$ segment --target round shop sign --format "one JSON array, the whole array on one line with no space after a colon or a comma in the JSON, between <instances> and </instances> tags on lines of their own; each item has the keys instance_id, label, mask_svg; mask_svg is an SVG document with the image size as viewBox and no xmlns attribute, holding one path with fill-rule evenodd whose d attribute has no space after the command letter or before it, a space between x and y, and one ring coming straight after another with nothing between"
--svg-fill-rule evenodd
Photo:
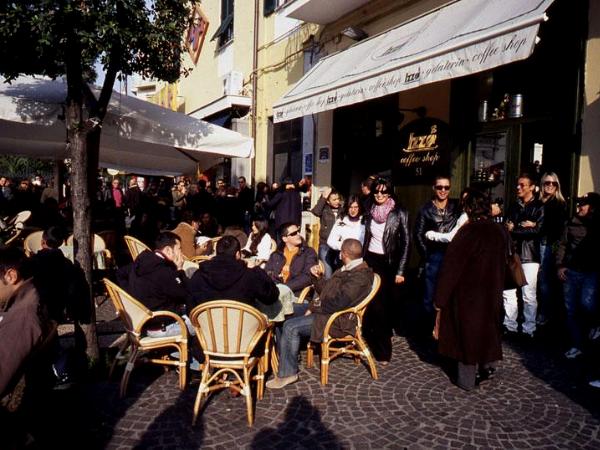
<instances>
[{"instance_id":1,"label":"round shop sign","mask_svg":"<svg viewBox=\"0 0 600 450\"><path fill-rule=\"evenodd\" d=\"M395 152L393 174L395 184L400 185L429 183L436 175L448 173L450 166L450 137L448 124L438 119L430 118L421 118L411 122L401 129L399 133L399 147Z\"/></svg>"}]
</instances>

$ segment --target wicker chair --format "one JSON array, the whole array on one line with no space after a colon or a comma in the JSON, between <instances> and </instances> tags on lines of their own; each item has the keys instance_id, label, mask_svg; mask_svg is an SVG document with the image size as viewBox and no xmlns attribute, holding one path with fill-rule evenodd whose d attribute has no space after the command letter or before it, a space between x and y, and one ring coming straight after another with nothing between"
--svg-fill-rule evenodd
<instances>
[{"instance_id":1,"label":"wicker chair","mask_svg":"<svg viewBox=\"0 0 600 450\"><path fill-rule=\"evenodd\" d=\"M139 254L146 250L151 250L148 246L136 238L125 234L124 239L127 246L130 254L133 260L135 260Z\"/></svg>"},{"instance_id":2,"label":"wicker chair","mask_svg":"<svg viewBox=\"0 0 600 450\"><path fill-rule=\"evenodd\" d=\"M100 261L96 258L93 259L95 269L102 268L110 267L112 263L112 254L109 249L108 249L104 240L100 235L94 233L93 238L93 255L100 255L101 259ZM74 235L72 234L66 239L66 245L71 248L73 253L69 252L65 255L71 259L74 257ZM63 250L63 254L64 252L67 250Z\"/></svg>"},{"instance_id":3,"label":"wicker chair","mask_svg":"<svg viewBox=\"0 0 600 450\"><path fill-rule=\"evenodd\" d=\"M118 315L124 323L128 339L122 344L109 372L110 377L118 360L124 359L124 352L131 346L131 352L121 381L120 392L121 398L125 395L130 375L139 356L148 351L172 347L179 352L179 360L159 359L146 358L142 361L156 364L177 366L179 370L179 386L182 391L186 385L188 350L187 340L188 333L185 323L181 317L171 311L151 311L114 283L105 278L104 283ZM181 326L181 333L174 336L153 338L141 335L143 328L152 318L163 317L175 320Z\"/></svg>"},{"instance_id":4,"label":"wicker chair","mask_svg":"<svg viewBox=\"0 0 600 450\"><path fill-rule=\"evenodd\" d=\"M248 425L252 425L254 420L253 405L250 384L252 380L257 380L257 398L261 400L264 390L264 374L268 354L256 354L255 348L264 336L268 341L270 329L265 316L253 307L240 302L229 300L216 300L199 305L192 310L190 317L205 357L205 364L200 384L194 405L192 425L195 425L201 407L212 391L227 388L232 388L243 395L246 399ZM257 374L252 377L251 373L256 368ZM233 379L229 379L230 374Z\"/></svg>"},{"instance_id":5,"label":"wicker chair","mask_svg":"<svg viewBox=\"0 0 600 450\"><path fill-rule=\"evenodd\" d=\"M377 371L374 359L362 335L362 321L366 308L380 288L381 280L379 275L375 274L372 287L369 293L358 305L332 314L327 323L324 330L323 340L321 344L321 384L325 386L328 382L328 371L330 362L334 359L343 354L348 354L353 355L357 363L363 358L365 358L370 369L371 375L373 379L378 379ZM357 324L355 334L339 338L335 338L329 335L332 324L337 319L344 314L354 314L357 319ZM315 344L309 341L307 348L307 367L311 368L313 364L313 348Z\"/></svg>"},{"instance_id":6,"label":"wicker chair","mask_svg":"<svg viewBox=\"0 0 600 450\"><path fill-rule=\"evenodd\" d=\"M41 249L41 244L43 233L43 231L34 231L28 235L25 239L23 244L25 253L27 256L31 256L36 253Z\"/></svg>"},{"instance_id":7,"label":"wicker chair","mask_svg":"<svg viewBox=\"0 0 600 450\"><path fill-rule=\"evenodd\" d=\"M302 289L297 299L297 303L304 303L307 299L308 296L312 293L314 289L314 288L313 284ZM319 268L320 266L321 273L324 273L325 268L324 264L320 259L318 262Z\"/></svg>"}]
</instances>

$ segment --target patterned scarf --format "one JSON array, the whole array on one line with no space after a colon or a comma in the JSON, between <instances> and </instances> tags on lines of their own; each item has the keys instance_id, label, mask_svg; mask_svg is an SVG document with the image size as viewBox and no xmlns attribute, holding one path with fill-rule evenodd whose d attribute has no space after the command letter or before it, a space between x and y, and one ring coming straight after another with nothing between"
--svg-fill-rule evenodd
<instances>
[{"instance_id":1,"label":"patterned scarf","mask_svg":"<svg viewBox=\"0 0 600 450\"><path fill-rule=\"evenodd\" d=\"M371 209L371 214L374 221L380 224L386 222L388 216L390 212L394 209L395 205L395 201L390 197L382 204L374 204Z\"/></svg>"}]
</instances>

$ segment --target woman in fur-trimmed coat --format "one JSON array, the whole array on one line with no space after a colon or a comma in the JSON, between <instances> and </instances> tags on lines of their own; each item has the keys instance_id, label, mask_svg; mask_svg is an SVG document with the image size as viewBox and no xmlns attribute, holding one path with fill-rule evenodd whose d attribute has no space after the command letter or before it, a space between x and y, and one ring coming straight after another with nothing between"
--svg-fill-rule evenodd
<instances>
[{"instance_id":1,"label":"woman in fur-trimmed coat","mask_svg":"<svg viewBox=\"0 0 600 450\"><path fill-rule=\"evenodd\" d=\"M477 367L481 378L488 378L495 371L494 362L503 358L501 349L503 306L502 294L505 280L506 254L508 249L507 234L500 225L491 221L489 217L490 210L489 201L485 195L475 191L465 200L465 210L469 216L469 222L460 229L448 247L437 282L434 303L440 311L439 330L439 353L458 362L457 386L469 390L475 387Z\"/></svg>"}]
</instances>

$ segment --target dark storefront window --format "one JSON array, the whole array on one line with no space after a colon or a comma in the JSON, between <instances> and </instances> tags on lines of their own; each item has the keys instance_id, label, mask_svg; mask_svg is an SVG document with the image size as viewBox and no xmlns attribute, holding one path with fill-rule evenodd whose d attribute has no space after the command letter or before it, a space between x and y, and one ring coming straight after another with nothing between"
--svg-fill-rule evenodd
<instances>
[{"instance_id":1,"label":"dark storefront window","mask_svg":"<svg viewBox=\"0 0 600 450\"><path fill-rule=\"evenodd\" d=\"M302 118L292 120L274 124L273 132L274 138L273 152L274 156L273 171L273 181L279 181L285 177L290 177L295 181L302 179L302 134L303 126Z\"/></svg>"}]
</instances>

